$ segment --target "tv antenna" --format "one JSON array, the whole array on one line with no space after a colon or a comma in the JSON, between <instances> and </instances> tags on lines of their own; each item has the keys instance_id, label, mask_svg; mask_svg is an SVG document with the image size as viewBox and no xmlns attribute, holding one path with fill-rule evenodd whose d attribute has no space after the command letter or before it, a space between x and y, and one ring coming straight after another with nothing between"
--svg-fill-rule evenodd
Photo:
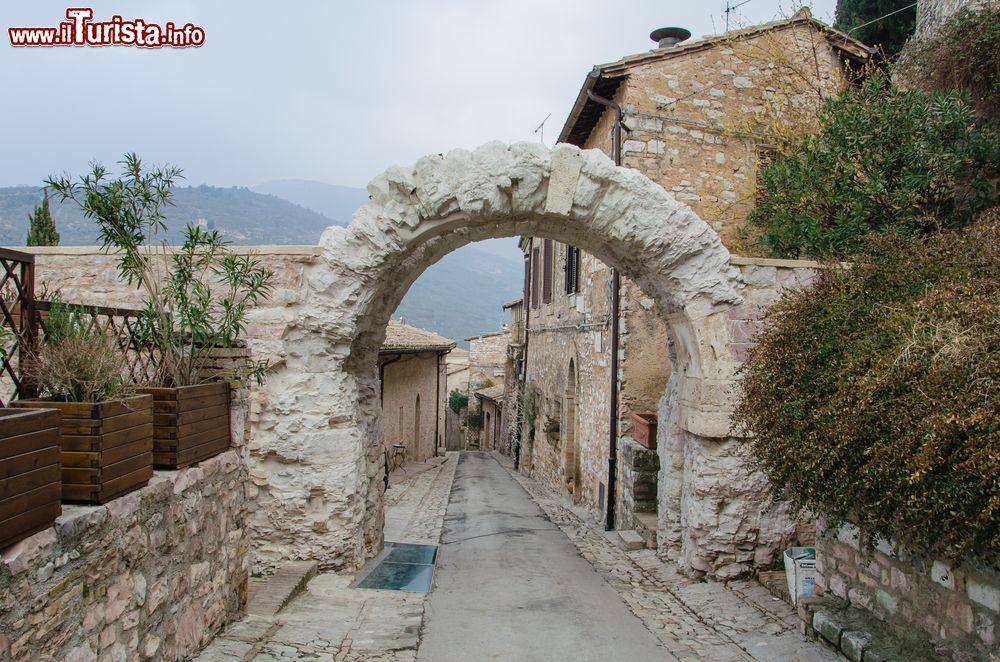
<instances>
[{"instance_id":1,"label":"tv antenna","mask_svg":"<svg viewBox=\"0 0 1000 662\"><path fill-rule=\"evenodd\" d=\"M547 121L551 116L551 112L542 121L533 131L533 133L539 135L541 144L544 144L544 126Z\"/></svg>"},{"instance_id":2,"label":"tv antenna","mask_svg":"<svg viewBox=\"0 0 1000 662\"><path fill-rule=\"evenodd\" d=\"M734 5L729 4L728 0L724 11L725 15L726 28L725 31L728 32L730 28L730 14L740 7L750 2L752 0L744 0Z\"/></svg>"}]
</instances>

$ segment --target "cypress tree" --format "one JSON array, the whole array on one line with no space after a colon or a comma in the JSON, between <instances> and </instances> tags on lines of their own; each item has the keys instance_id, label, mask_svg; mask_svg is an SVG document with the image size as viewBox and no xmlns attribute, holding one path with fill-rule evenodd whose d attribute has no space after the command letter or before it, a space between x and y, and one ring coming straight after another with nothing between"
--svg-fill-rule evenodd
<instances>
[{"instance_id":1,"label":"cypress tree","mask_svg":"<svg viewBox=\"0 0 1000 662\"><path fill-rule=\"evenodd\" d=\"M57 230L49 208L49 198L46 190L42 201L29 216L29 230L27 238L27 246L55 246L59 245L60 236Z\"/></svg>"},{"instance_id":2,"label":"cypress tree","mask_svg":"<svg viewBox=\"0 0 1000 662\"><path fill-rule=\"evenodd\" d=\"M891 13L913 4L913 0L838 0L835 17L836 28L869 45L879 47L891 58L897 55L914 31L916 23L916 6L910 7L903 11L887 16ZM877 21L863 27L857 28L871 21Z\"/></svg>"}]
</instances>

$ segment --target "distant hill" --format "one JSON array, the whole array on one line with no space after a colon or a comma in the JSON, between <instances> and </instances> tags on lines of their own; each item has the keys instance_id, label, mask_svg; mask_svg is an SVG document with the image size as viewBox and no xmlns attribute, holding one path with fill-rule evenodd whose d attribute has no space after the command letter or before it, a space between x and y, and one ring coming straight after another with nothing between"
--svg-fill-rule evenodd
<instances>
[{"instance_id":1,"label":"distant hill","mask_svg":"<svg viewBox=\"0 0 1000 662\"><path fill-rule=\"evenodd\" d=\"M169 240L177 243L188 223L200 223L210 229L217 229L231 243L244 245L267 244L317 244L324 229L335 224L347 225L279 197L254 192L244 187L223 188L208 186L178 187L174 189L174 206L166 210ZM0 245L16 246L25 244L28 224L27 216L42 197L41 187L0 187ZM50 194L50 205L63 245L92 245L97 243L97 232L93 221L86 219L73 203L58 204Z\"/></svg>"},{"instance_id":2,"label":"distant hill","mask_svg":"<svg viewBox=\"0 0 1000 662\"><path fill-rule=\"evenodd\" d=\"M395 316L405 318L407 323L434 331L457 341L460 347L469 347L463 339L480 333L498 330L503 322L502 303L520 296L523 276L523 263L516 259L509 259L483 251L473 244L454 251L432 266L415 282L396 311Z\"/></svg>"},{"instance_id":3,"label":"distant hill","mask_svg":"<svg viewBox=\"0 0 1000 662\"><path fill-rule=\"evenodd\" d=\"M253 192L276 196L300 206L318 213L336 221L338 225L348 225L355 211L370 200L366 189L333 185L311 180L275 180L252 187Z\"/></svg>"},{"instance_id":4,"label":"distant hill","mask_svg":"<svg viewBox=\"0 0 1000 662\"><path fill-rule=\"evenodd\" d=\"M368 201L368 193L362 189L337 186L303 180L278 180L250 188L240 187L224 188L205 186L176 188L174 198L177 205L167 210L168 239L176 243L188 223L201 223L210 229L218 229L231 243L246 245L286 244L317 244L324 229L332 225L347 225L354 211ZM469 345L461 339L480 333L498 330L503 322L502 303L520 295L523 265L514 239L496 239L458 249L428 269L413 285L396 312L410 323L456 340L461 348ZM24 186L0 188L0 246L24 246L28 225L28 215L42 197L41 188ZM93 245L97 243L95 224L84 217L73 204L59 204L50 196L51 208L63 245Z\"/></svg>"}]
</instances>

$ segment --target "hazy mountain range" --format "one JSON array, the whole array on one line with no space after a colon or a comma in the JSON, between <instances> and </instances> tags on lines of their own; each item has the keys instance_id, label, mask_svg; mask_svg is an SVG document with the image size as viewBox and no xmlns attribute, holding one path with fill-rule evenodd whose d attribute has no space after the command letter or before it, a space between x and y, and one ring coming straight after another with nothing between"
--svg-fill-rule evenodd
<instances>
[{"instance_id":1,"label":"hazy mountain range","mask_svg":"<svg viewBox=\"0 0 1000 662\"><path fill-rule=\"evenodd\" d=\"M176 243L188 223L199 223L210 229L218 229L231 243L245 245L288 244L316 244L323 230L331 225L347 225L354 211L369 200L365 189L338 186L306 180L276 180L250 188L238 187L224 188L205 186L175 188L175 206L167 209L168 238ZM414 284L397 310L396 316L405 318L408 323L431 330L456 340L460 346L468 347L462 338L498 329L503 322L501 303L520 295L523 266L513 239L496 239L464 247L450 254L427 270ZM40 187L0 187L0 245L15 247L24 245L28 224L28 215L43 195ZM97 243L96 227L71 203L58 204L50 194L50 206L63 245L92 245Z\"/></svg>"}]
</instances>

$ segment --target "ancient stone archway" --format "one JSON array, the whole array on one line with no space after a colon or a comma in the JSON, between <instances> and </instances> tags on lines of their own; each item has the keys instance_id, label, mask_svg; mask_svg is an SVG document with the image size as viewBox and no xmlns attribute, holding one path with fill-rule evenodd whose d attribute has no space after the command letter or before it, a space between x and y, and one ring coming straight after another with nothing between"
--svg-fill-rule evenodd
<instances>
[{"instance_id":1,"label":"ancient stone archway","mask_svg":"<svg viewBox=\"0 0 1000 662\"><path fill-rule=\"evenodd\" d=\"M602 152L560 145L550 150L540 144L490 144L471 152L462 150L423 158L411 167L392 167L369 183L371 202L357 211L349 228L329 228L321 240L322 259L306 271L306 298L289 312L295 316L282 341L283 364L268 380L253 442L251 474L260 487L252 520L257 558L264 564L284 558L315 558L325 567L355 566L380 548L382 529L380 418L376 358L388 319L415 279L429 266L463 244L494 237L525 235L561 240L588 251L636 281L655 304L669 329L673 374L662 405L661 437L663 466L681 463L663 498L676 506L660 528L668 549L691 567L719 566L735 550L683 535L687 526L682 490L688 475L698 475L688 450L693 443L708 448L729 436L729 390L736 367L729 354L726 309L742 302L740 276L715 232L686 206L638 172L618 167Z\"/></svg>"}]
</instances>

